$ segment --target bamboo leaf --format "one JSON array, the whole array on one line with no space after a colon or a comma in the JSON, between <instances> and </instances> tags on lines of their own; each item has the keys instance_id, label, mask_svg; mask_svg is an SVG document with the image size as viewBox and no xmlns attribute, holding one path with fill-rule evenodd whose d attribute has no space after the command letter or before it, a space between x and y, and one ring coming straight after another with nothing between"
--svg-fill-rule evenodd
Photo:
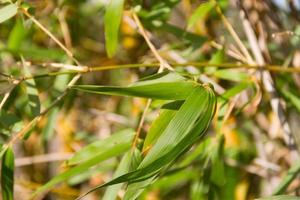
<instances>
[{"instance_id":1,"label":"bamboo leaf","mask_svg":"<svg viewBox=\"0 0 300 200\"><path fill-rule=\"evenodd\" d=\"M195 82L186 79L176 73L170 72L164 72L141 80L127 87L82 86L75 86L74 88L94 93L133 96L163 99L170 100L183 100L182 105L178 107L178 111L167 111L162 115L163 121L156 126L152 126L150 135L146 140L146 148L150 145L150 150L141 162L140 158L135 162L136 167L132 167L131 172L122 175L105 184L92 189L90 192L103 187L125 182L129 183L130 192L128 194L130 198L140 193L146 185L150 184L161 172L167 169L178 157L189 149L202 135L208 127L214 113L216 102L216 98L214 93L210 87L200 85ZM93 143L80 151L69 161L69 164L75 164L80 163L79 165L59 175L43 186L33 195L35 195L50 188L56 184L83 171L109 157L113 156L111 151L118 151L115 155L120 154L116 147L115 143L126 140L118 137L114 138L113 137L105 141L101 141ZM102 149L105 150L102 154ZM137 160L132 158L130 160Z\"/></svg>"},{"instance_id":2,"label":"bamboo leaf","mask_svg":"<svg viewBox=\"0 0 300 200\"><path fill-rule=\"evenodd\" d=\"M166 129L159 138L153 147L149 152L142 162L140 168L148 165L155 160L168 152L180 141L185 137L192 128L194 124L199 117L203 112L205 108L204 105L207 105L208 101L209 101L208 96L208 92L206 92L204 88L198 87L194 89L194 90L186 100L169 124Z\"/></svg>"},{"instance_id":3,"label":"bamboo leaf","mask_svg":"<svg viewBox=\"0 0 300 200\"><path fill-rule=\"evenodd\" d=\"M148 132L144 142L143 149L147 151L147 149L151 147L151 145L155 143L159 137L166 128L174 116L176 112L174 111L167 110L163 110L160 114L153 122Z\"/></svg>"},{"instance_id":4,"label":"bamboo leaf","mask_svg":"<svg viewBox=\"0 0 300 200\"><path fill-rule=\"evenodd\" d=\"M130 145L132 140L135 132L131 129L127 129L114 134L113 135L105 139L94 142L85 147L76 153L67 163L69 165L75 165L81 163L94 157L100 154L102 154L106 152L110 149L117 148L122 146L126 146L126 150Z\"/></svg>"},{"instance_id":5,"label":"bamboo leaf","mask_svg":"<svg viewBox=\"0 0 300 200\"><path fill-rule=\"evenodd\" d=\"M291 92L289 90L281 89L281 91L286 98L287 99L288 99L291 103L298 111L299 113L300 111L300 101L299 97L295 95Z\"/></svg>"},{"instance_id":6,"label":"bamboo leaf","mask_svg":"<svg viewBox=\"0 0 300 200\"><path fill-rule=\"evenodd\" d=\"M18 8L15 4L10 4L8 5L7 5L0 9L0 23L1 23L11 18L16 15Z\"/></svg>"},{"instance_id":7,"label":"bamboo leaf","mask_svg":"<svg viewBox=\"0 0 300 200\"><path fill-rule=\"evenodd\" d=\"M213 7L213 4L210 0L209 2L203 3L195 10L191 16L188 21L188 28L190 28L199 20L203 20L204 17L211 11Z\"/></svg>"},{"instance_id":8,"label":"bamboo leaf","mask_svg":"<svg viewBox=\"0 0 300 200\"><path fill-rule=\"evenodd\" d=\"M168 166L182 154L185 152L200 138L207 128L214 113L216 101L214 93L209 89L199 86L194 88L193 92L188 97L157 141L136 170L121 176L107 183L92 189L87 194L97 189L111 185L129 181L129 184L133 184L137 182L145 186L145 182L149 184L151 179L158 175L163 168Z\"/></svg>"},{"instance_id":9,"label":"bamboo leaf","mask_svg":"<svg viewBox=\"0 0 300 200\"><path fill-rule=\"evenodd\" d=\"M2 159L1 172L1 187L2 199L5 200L12 200L14 199L13 195L14 183L14 154L11 148L12 147L8 147L4 154Z\"/></svg>"},{"instance_id":10,"label":"bamboo leaf","mask_svg":"<svg viewBox=\"0 0 300 200\"><path fill-rule=\"evenodd\" d=\"M120 163L113 176L113 178L115 178L129 172L129 167L131 159L131 152L127 152L123 157ZM107 188L103 197L102 200L115 200L117 196L118 191L120 190L123 184L115 184L117 185L110 186Z\"/></svg>"},{"instance_id":11,"label":"bamboo leaf","mask_svg":"<svg viewBox=\"0 0 300 200\"><path fill-rule=\"evenodd\" d=\"M68 164L72 164L79 163L77 166L73 167L58 175L42 186L32 194L33 197L40 193L50 189L57 184L66 180L87 170L91 167L101 163L103 161L108 159L122 154L130 149L132 141L133 135L132 130L131 133L125 131L121 134L118 135L118 137L114 137L114 139L108 138L103 142L96 142L96 144L91 144L91 146L88 146L77 153L74 157L69 160ZM123 138L124 134L128 136L125 141L120 140L118 143L114 144L115 143L109 144L104 148L100 145L108 142L106 141L114 141L118 139ZM131 137L131 140L127 139Z\"/></svg>"},{"instance_id":12,"label":"bamboo leaf","mask_svg":"<svg viewBox=\"0 0 300 200\"><path fill-rule=\"evenodd\" d=\"M232 97L236 95L249 87L253 85L249 82L242 82L233 87L229 89L221 95L222 98L220 99L224 99L228 100Z\"/></svg>"},{"instance_id":13,"label":"bamboo leaf","mask_svg":"<svg viewBox=\"0 0 300 200\"><path fill-rule=\"evenodd\" d=\"M249 75L247 73L240 71L229 69L224 69L222 70L218 70L214 73L214 77L215 76L221 79L237 82L247 81L250 80Z\"/></svg>"},{"instance_id":14,"label":"bamboo leaf","mask_svg":"<svg viewBox=\"0 0 300 200\"><path fill-rule=\"evenodd\" d=\"M113 57L116 52L118 44L119 31L119 27L121 22L122 14L123 10L124 0L110 0L109 4L107 5L104 20L105 30L106 50L109 57Z\"/></svg>"},{"instance_id":15,"label":"bamboo leaf","mask_svg":"<svg viewBox=\"0 0 300 200\"><path fill-rule=\"evenodd\" d=\"M27 31L23 25L23 23L21 19L17 19L19 20L16 20L15 24L9 35L8 42L7 46L8 46L9 49L13 51L17 51L21 46L27 34Z\"/></svg>"},{"instance_id":16,"label":"bamboo leaf","mask_svg":"<svg viewBox=\"0 0 300 200\"><path fill-rule=\"evenodd\" d=\"M172 100L184 100L192 91L196 84L192 81L188 81L183 77L176 73L170 72L164 72L159 74L137 82L127 87L106 86L84 85L80 85L74 86L71 88L87 92L110 95L131 96L149 98L155 99Z\"/></svg>"}]
</instances>

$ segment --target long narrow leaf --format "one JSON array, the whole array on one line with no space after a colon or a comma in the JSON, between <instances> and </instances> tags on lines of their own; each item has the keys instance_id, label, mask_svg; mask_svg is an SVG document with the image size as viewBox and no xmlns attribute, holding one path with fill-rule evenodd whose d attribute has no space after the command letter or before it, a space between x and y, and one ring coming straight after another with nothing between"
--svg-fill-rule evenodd
<instances>
[{"instance_id":1,"label":"long narrow leaf","mask_svg":"<svg viewBox=\"0 0 300 200\"><path fill-rule=\"evenodd\" d=\"M122 141L116 145L111 146L111 147L101 151L101 146L99 147L100 153L95 152L91 152L89 151L95 147L90 148L89 146L87 149L83 149L83 153L81 152L74 158L76 159L71 159L71 163L79 163L80 161L80 164L56 176L37 190L32 194L32 198L33 197L42 192L46 191L50 189L57 184L64 181L89 169L89 168L98 164L105 160L122 154L130 149L132 141L130 140L125 140L127 141ZM94 154L90 156L88 160L85 160L82 156L83 154L87 155L87 153L94 153Z\"/></svg>"},{"instance_id":2,"label":"long narrow leaf","mask_svg":"<svg viewBox=\"0 0 300 200\"><path fill-rule=\"evenodd\" d=\"M105 139L93 142L79 151L69 160L67 161L68 165L73 165L78 164L87 160L91 159L91 158L104 153L110 149L117 148L124 145L124 146L128 147L132 140L135 132L131 129L126 129L114 134L111 136Z\"/></svg>"},{"instance_id":3,"label":"long narrow leaf","mask_svg":"<svg viewBox=\"0 0 300 200\"><path fill-rule=\"evenodd\" d=\"M7 20L16 15L18 8L15 4L10 4L0 9L0 23L1 23Z\"/></svg>"},{"instance_id":4,"label":"long narrow leaf","mask_svg":"<svg viewBox=\"0 0 300 200\"><path fill-rule=\"evenodd\" d=\"M14 185L14 154L11 148L9 146L5 152L3 156L1 168L1 183L2 199L5 200L12 200L14 199L13 195Z\"/></svg>"},{"instance_id":5,"label":"long narrow leaf","mask_svg":"<svg viewBox=\"0 0 300 200\"><path fill-rule=\"evenodd\" d=\"M123 157L117 169L116 170L114 175L113 178L115 178L129 172L129 166L131 158L131 152L127 152ZM117 196L118 191L121 189L122 185L123 184L115 184L117 185L110 186L107 188L105 193L102 199L103 200L115 200Z\"/></svg>"},{"instance_id":6,"label":"long narrow leaf","mask_svg":"<svg viewBox=\"0 0 300 200\"><path fill-rule=\"evenodd\" d=\"M176 114L164 132L159 138L153 147L136 170L121 176L105 184L92 189L87 194L97 189L111 185L126 182L132 183L144 181L158 174L163 167L167 166L183 153L187 151L191 146L204 132L207 128L214 113L216 100L212 90L197 86Z\"/></svg>"},{"instance_id":7,"label":"long narrow leaf","mask_svg":"<svg viewBox=\"0 0 300 200\"><path fill-rule=\"evenodd\" d=\"M192 81L188 81L183 77L174 72L168 73L164 72L148 79L143 80L135 83L127 87L102 86L86 85L82 85L74 86L71 88L80 90L86 92L101 94L112 95L131 96L149 98L155 99L172 100L184 100L191 93L194 88L196 84Z\"/></svg>"},{"instance_id":8,"label":"long narrow leaf","mask_svg":"<svg viewBox=\"0 0 300 200\"><path fill-rule=\"evenodd\" d=\"M163 132L166 128L174 116L176 112L171 110L163 110L160 114L153 122L148 132L144 142L143 149L144 150L146 150L151 147L151 145L155 143L159 137Z\"/></svg>"},{"instance_id":9,"label":"long narrow leaf","mask_svg":"<svg viewBox=\"0 0 300 200\"><path fill-rule=\"evenodd\" d=\"M118 42L119 32L119 28L121 21L123 9L124 0L111 0L106 8L106 10L104 19L105 29L106 51L107 51L109 57L112 57L115 53L117 48Z\"/></svg>"}]
</instances>

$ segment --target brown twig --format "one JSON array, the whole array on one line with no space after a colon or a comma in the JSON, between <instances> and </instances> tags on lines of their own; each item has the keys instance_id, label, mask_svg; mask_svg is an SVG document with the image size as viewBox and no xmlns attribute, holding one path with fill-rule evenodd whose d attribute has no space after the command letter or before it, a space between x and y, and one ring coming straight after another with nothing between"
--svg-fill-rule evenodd
<instances>
[{"instance_id":1,"label":"brown twig","mask_svg":"<svg viewBox=\"0 0 300 200\"><path fill-rule=\"evenodd\" d=\"M142 35L153 54L160 63L161 65L161 70L158 71L160 71L164 69L165 68L169 70L173 71L173 69L159 54L157 50L150 40L149 36L148 36L146 31L145 30L138 17L134 11L132 11L132 16L136 24L141 35Z\"/></svg>"}]
</instances>

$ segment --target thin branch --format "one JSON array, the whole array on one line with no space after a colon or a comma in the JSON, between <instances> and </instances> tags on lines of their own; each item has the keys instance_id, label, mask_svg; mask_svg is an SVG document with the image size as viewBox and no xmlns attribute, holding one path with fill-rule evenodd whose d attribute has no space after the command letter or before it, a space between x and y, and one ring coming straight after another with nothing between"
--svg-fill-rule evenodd
<instances>
[{"instance_id":1,"label":"thin branch","mask_svg":"<svg viewBox=\"0 0 300 200\"><path fill-rule=\"evenodd\" d=\"M165 68L169 70L173 70L173 69L159 54L157 50L150 40L148 35L135 12L133 10L132 12L132 16L134 20L135 21L140 33L144 38L147 44L156 58L160 63L162 67L161 71L163 68Z\"/></svg>"},{"instance_id":2,"label":"thin branch","mask_svg":"<svg viewBox=\"0 0 300 200\"><path fill-rule=\"evenodd\" d=\"M72 79L67 86L67 87L62 94L57 97L51 104L50 106L43 111L37 116L32 120L24 127L9 140L4 146L4 148L10 146L15 143L18 139L23 138L26 133L40 121L44 115L45 115L59 102L65 97L67 93L69 88L75 84L81 76L82 75L77 73L79 72L76 70L77 75L74 77ZM54 41L61 47L76 65L80 65L80 63L76 60L71 52L46 28L38 21L31 15L28 13L26 9L22 8L19 9L30 19L42 30ZM22 82L23 80L27 80L26 78L22 79L18 82Z\"/></svg>"},{"instance_id":3,"label":"thin branch","mask_svg":"<svg viewBox=\"0 0 300 200\"><path fill-rule=\"evenodd\" d=\"M66 9L62 8L61 10L58 10L57 15L60 25L61 29L65 44L68 49L72 49L72 44L71 37L68 25L65 18L66 13Z\"/></svg>"},{"instance_id":4,"label":"thin branch","mask_svg":"<svg viewBox=\"0 0 300 200\"><path fill-rule=\"evenodd\" d=\"M117 69L133 68L148 67L161 67L160 63L151 63L147 64L134 64L116 65L104 66L90 67L86 67L84 72L79 66L78 70L62 72L57 72L26 77L19 79L19 82L30 79L61 75L66 74L77 74L68 85L67 89L47 108L43 111L26 126L11 139L7 144L13 144L18 138L22 138L23 135L31 128L33 124L38 122L42 117L44 115L48 113L51 108L52 108L60 102L68 92L69 88L79 79L81 74L91 72L108 70ZM217 67L230 69L233 68L243 68L247 69L266 70L281 72L300 73L300 68L293 67L289 68L282 68L281 66L271 65L265 65L264 67L257 65L240 64L230 63L215 64L209 63L204 63L198 62L200 63L187 62L189 63L171 63L172 66L180 66L184 67L189 66L193 66L201 68L202 67Z\"/></svg>"},{"instance_id":5,"label":"thin branch","mask_svg":"<svg viewBox=\"0 0 300 200\"><path fill-rule=\"evenodd\" d=\"M255 63L249 52L237 34L232 26L229 21L222 12L222 11L216 0L212 0L212 1L215 5L216 10L219 16L220 16L223 23L227 29L228 31L231 35L242 52L250 64L255 64Z\"/></svg>"},{"instance_id":6,"label":"thin branch","mask_svg":"<svg viewBox=\"0 0 300 200\"><path fill-rule=\"evenodd\" d=\"M280 125L285 134L283 136L285 141L287 145L291 146L295 146L295 142L293 134L286 118L285 114L285 110L282 104L281 103L275 87L274 85L274 81L269 71L264 71L263 70L261 79L265 89L270 94L271 98L270 103L273 111L278 118L280 123ZM262 67L262 66L266 64L265 60L263 56L261 48L260 48L258 40L252 27L249 20L246 17L245 11L241 7L240 15L243 23L244 31L248 39L250 47L255 57L256 62ZM258 77L260 77L260 74L257 74Z\"/></svg>"},{"instance_id":7,"label":"thin branch","mask_svg":"<svg viewBox=\"0 0 300 200\"><path fill-rule=\"evenodd\" d=\"M42 30L58 45L62 48L71 59L77 64L78 62L74 57L72 52L65 47L66 46L62 44L51 32L38 21L29 13L28 13L26 9L22 8L19 9L23 12L21 13L23 13Z\"/></svg>"},{"instance_id":8,"label":"thin branch","mask_svg":"<svg viewBox=\"0 0 300 200\"><path fill-rule=\"evenodd\" d=\"M132 144L132 148L135 148L137 144L142 128L143 125L145 120L146 114L150 106L152 101L150 100L152 99L148 99L145 107L140 120L139 123L134 139Z\"/></svg>"},{"instance_id":9,"label":"thin branch","mask_svg":"<svg viewBox=\"0 0 300 200\"><path fill-rule=\"evenodd\" d=\"M57 72L51 72L43 74L33 75L35 76L19 77L21 78L10 77L18 81L22 81L30 79L34 79L47 77L51 77L60 75L81 73L79 74L101 71L112 70L117 69L140 68L148 67L151 68L156 68L160 67L160 63L152 63L130 64L113 65L103 66L97 66L91 67L83 66L69 65L57 63L50 63L49 65L53 67L55 66L59 68L61 67L64 68L73 69L69 71ZM227 69L252 69L260 71L268 71L286 73L300 73L300 68L291 66L292 67L285 68L280 65L272 65L266 64L262 66L260 65L253 65L237 63L220 63L214 64L207 62L187 62L183 63L170 63L171 66L176 67L186 67L193 66L197 68L215 67ZM45 66L49 64L41 64Z\"/></svg>"}]
</instances>

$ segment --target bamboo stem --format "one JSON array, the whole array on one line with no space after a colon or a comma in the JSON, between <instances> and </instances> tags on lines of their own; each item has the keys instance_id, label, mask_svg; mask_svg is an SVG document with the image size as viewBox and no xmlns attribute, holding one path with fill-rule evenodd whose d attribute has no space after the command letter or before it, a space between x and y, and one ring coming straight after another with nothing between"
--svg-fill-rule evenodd
<instances>
[{"instance_id":1,"label":"bamboo stem","mask_svg":"<svg viewBox=\"0 0 300 200\"><path fill-rule=\"evenodd\" d=\"M291 67L285 68L279 65L264 65L262 66L258 65L240 64L232 63L228 63L214 64L206 62L188 62L184 63L170 63L171 66L176 67L182 67L193 66L199 68L211 67L215 67L227 69L252 69L264 71L280 72L285 73L300 73L300 68L295 67ZM74 70L59 72L53 72L31 76L23 77L19 78L11 77L13 79L22 81L32 79L42 78L56 76L61 75L81 73L81 74L93 72L110 70L119 69L141 68L145 67L150 68L156 68L160 67L160 63L147 63L145 64L130 64L112 65L106 66L84 67L79 67L78 70Z\"/></svg>"}]
</instances>

